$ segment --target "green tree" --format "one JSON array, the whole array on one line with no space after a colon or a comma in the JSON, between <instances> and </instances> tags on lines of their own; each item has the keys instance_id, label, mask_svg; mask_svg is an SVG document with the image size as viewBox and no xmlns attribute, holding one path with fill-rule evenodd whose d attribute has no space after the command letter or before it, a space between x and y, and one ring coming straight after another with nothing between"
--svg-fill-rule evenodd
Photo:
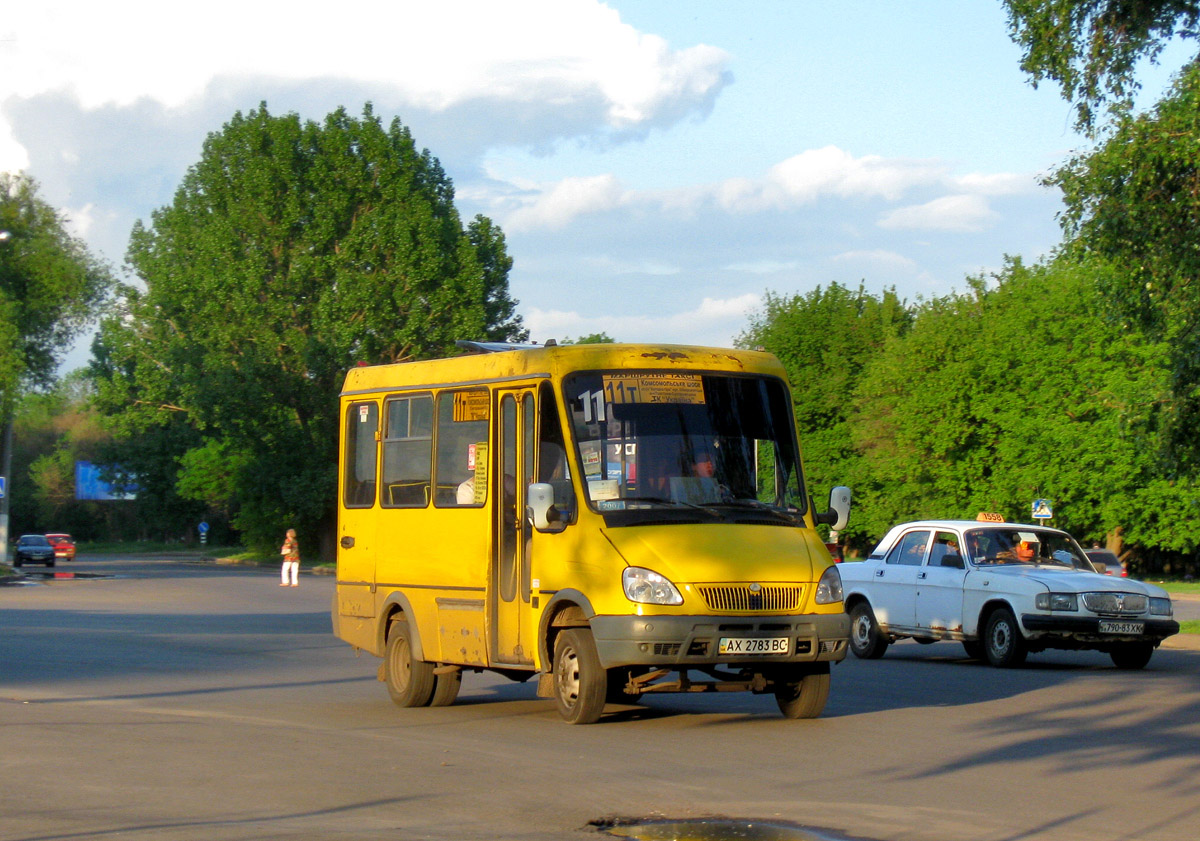
<instances>
[{"instance_id":1,"label":"green tree","mask_svg":"<svg viewBox=\"0 0 1200 841\"><path fill-rule=\"evenodd\" d=\"M102 325L98 366L101 404L129 438L150 429L169 430L180 418L187 431L173 438L183 449L158 463L178 470L178 490L212 508L223 510L254 546L274 545L283 529L294 525L311 548L320 531L322 553L331 557L336 480L337 396L346 369L358 363L390 363L453 353L455 340L519 335L522 327L507 289L508 260L501 231L481 216L465 229L454 206L452 184L430 152L417 150L409 131L397 119L386 128L367 105L358 120L339 108L319 124L294 115L272 116L265 105L234 118L206 140L200 161L189 170L171 205L153 212L151 224L134 226L128 258L145 287L123 287L117 314Z\"/></svg>"},{"instance_id":2,"label":"green tree","mask_svg":"<svg viewBox=\"0 0 1200 841\"><path fill-rule=\"evenodd\" d=\"M1064 258L1031 269L1014 260L990 282L974 277L970 291L929 302L920 309L911 331L886 349L870 367L856 392L855 433L874 482L865 489L857 515L878 534L897 521L930 517L973 517L978 511L994 511L1014 520L1029 520L1031 500L1041 497L1054 501L1055 523L1082 538L1104 538L1117 548L1125 538L1143 545L1179 549L1200 545L1200 521L1167 523L1163 515L1180 511L1196 488L1174 483L1178 501L1166 503L1168 484L1161 479L1151 445L1161 421L1161 398L1170 385L1165 346L1126 331L1107 317L1102 278L1120 270L1095 260L1084 263Z\"/></svg>"},{"instance_id":3,"label":"green tree","mask_svg":"<svg viewBox=\"0 0 1200 841\"><path fill-rule=\"evenodd\" d=\"M37 183L26 176L0 173L0 388L8 396L22 383L46 386L53 378L62 355L95 315L111 288L112 278L106 266L90 254L82 242L68 232L66 217L39 197Z\"/></svg>"},{"instance_id":4,"label":"green tree","mask_svg":"<svg viewBox=\"0 0 1200 841\"><path fill-rule=\"evenodd\" d=\"M737 347L766 349L778 357L788 372L809 487L815 496L836 485L849 484L857 495L865 482L849 419L854 386L875 356L908 331L913 316L892 289L875 298L860 286L856 291L834 283L802 295L782 296L767 292L761 311L751 316L750 326L736 340ZM857 516L845 534L852 542L865 534Z\"/></svg>"},{"instance_id":5,"label":"green tree","mask_svg":"<svg viewBox=\"0 0 1200 841\"><path fill-rule=\"evenodd\" d=\"M599 332L595 333L587 334L574 338L566 337L558 343L564 345L581 344L604 344L615 343L615 340L605 332Z\"/></svg>"},{"instance_id":6,"label":"green tree","mask_svg":"<svg viewBox=\"0 0 1200 841\"><path fill-rule=\"evenodd\" d=\"M1062 218L1070 249L1081 255L1096 255L1119 269L1104 275L1104 290L1114 314L1155 342L1164 341L1171 349L1172 382L1170 409L1159 445L1165 471L1176 478L1200 470L1200 283L1200 249L1196 233L1200 228L1200 65L1193 65L1180 75L1169 96L1147 114L1124 119L1102 147L1069 160L1050 180L1063 190L1066 208Z\"/></svg>"},{"instance_id":7,"label":"green tree","mask_svg":"<svg viewBox=\"0 0 1200 841\"><path fill-rule=\"evenodd\" d=\"M1058 83L1065 99L1075 104L1078 128L1089 131L1097 126L1097 112L1109 109L1117 115L1127 113L1139 86L1135 73L1143 60L1155 61L1171 38L1195 39L1200 36L1200 2L1194 0L1007 0L1010 33L1024 52L1020 67L1031 75L1034 85L1046 78Z\"/></svg>"}]
</instances>

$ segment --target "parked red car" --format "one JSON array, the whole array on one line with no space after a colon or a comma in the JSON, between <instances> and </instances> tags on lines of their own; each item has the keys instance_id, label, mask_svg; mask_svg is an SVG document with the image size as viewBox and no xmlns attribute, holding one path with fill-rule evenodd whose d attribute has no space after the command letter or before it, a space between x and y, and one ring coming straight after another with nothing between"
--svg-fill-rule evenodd
<instances>
[{"instance_id":1,"label":"parked red car","mask_svg":"<svg viewBox=\"0 0 1200 841\"><path fill-rule=\"evenodd\" d=\"M74 560L76 551L75 545L71 535L64 533L49 533L45 535L47 539L55 549L55 556L56 560Z\"/></svg>"}]
</instances>

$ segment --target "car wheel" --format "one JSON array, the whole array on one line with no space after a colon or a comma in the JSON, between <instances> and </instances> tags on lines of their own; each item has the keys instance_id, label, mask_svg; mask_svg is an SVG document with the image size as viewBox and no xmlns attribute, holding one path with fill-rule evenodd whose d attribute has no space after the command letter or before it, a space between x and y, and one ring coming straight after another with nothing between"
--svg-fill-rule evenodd
<instances>
[{"instance_id":1,"label":"car wheel","mask_svg":"<svg viewBox=\"0 0 1200 841\"><path fill-rule=\"evenodd\" d=\"M1115 666L1120 669L1135 670L1144 668L1152 657L1154 650L1153 644L1145 642L1122 643L1110 651L1110 656Z\"/></svg>"},{"instance_id":2,"label":"car wheel","mask_svg":"<svg viewBox=\"0 0 1200 841\"><path fill-rule=\"evenodd\" d=\"M1013 613L1008 608L999 608L991 613L986 624L983 643L987 662L996 667L1005 668L1017 666L1024 662L1027 654L1027 647Z\"/></svg>"},{"instance_id":3,"label":"car wheel","mask_svg":"<svg viewBox=\"0 0 1200 841\"><path fill-rule=\"evenodd\" d=\"M962 645L968 657L975 660L985 660L986 656L983 643L979 640L963 640Z\"/></svg>"},{"instance_id":4,"label":"car wheel","mask_svg":"<svg viewBox=\"0 0 1200 841\"><path fill-rule=\"evenodd\" d=\"M21 568L23 564L23 560L19 557L14 557L13 566L15 568Z\"/></svg>"},{"instance_id":5,"label":"car wheel","mask_svg":"<svg viewBox=\"0 0 1200 841\"><path fill-rule=\"evenodd\" d=\"M850 615L851 632L850 637L850 647L854 654L861 659L877 659L882 657L889 645L888 639L881 634L872 610L868 602L860 601L852 608Z\"/></svg>"},{"instance_id":6,"label":"car wheel","mask_svg":"<svg viewBox=\"0 0 1200 841\"><path fill-rule=\"evenodd\" d=\"M797 680L775 684L774 694L781 713L788 719L806 719L818 717L823 710L828 698L831 679L829 671L829 663L817 664L818 668L824 667L820 672L801 675Z\"/></svg>"},{"instance_id":7,"label":"car wheel","mask_svg":"<svg viewBox=\"0 0 1200 841\"><path fill-rule=\"evenodd\" d=\"M408 622L394 619L390 625L384 659L384 676L386 685L393 702L402 707L416 707L428 705L433 695L435 678L432 664L414 659Z\"/></svg>"},{"instance_id":8,"label":"car wheel","mask_svg":"<svg viewBox=\"0 0 1200 841\"><path fill-rule=\"evenodd\" d=\"M46 562L46 567L54 567L55 565L55 560L51 560Z\"/></svg>"},{"instance_id":9,"label":"car wheel","mask_svg":"<svg viewBox=\"0 0 1200 841\"><path fill-rule=\"evenodd\" d=\"M561 632L555 641L554 654L554 693L559 713L566 722L573 724L590 724L598 720L603 712L607 687L607 672L601 665L590 629L582 628L571 628Z\"/></svg>"}]
</instances>

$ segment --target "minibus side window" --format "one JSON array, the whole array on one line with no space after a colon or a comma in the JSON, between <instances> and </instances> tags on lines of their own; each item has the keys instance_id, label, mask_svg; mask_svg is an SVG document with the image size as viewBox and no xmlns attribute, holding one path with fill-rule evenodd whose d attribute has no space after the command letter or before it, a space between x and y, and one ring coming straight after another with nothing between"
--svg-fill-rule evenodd
<instances>
[{"instance_id":1,"label":"minibus side window","mask_svg":"<svg viewBox=\"0 0 1200 841\"><path fill-rule=\"evenodd\" d=\"M343 473L343 504L348 508L359 508L370 507L374 504L376 483L378 411L376 404L372 402L350 404L347 409L345 419L345 444Z\"/></svg>"},{"instance_id":2,"label":"minibus side window","mask_svg":"<svg viewBox=\"0 0 1200 841\"><path fill-rule=\"evenodd\" d=\"M465 391L443 392L438 395L436 449L436 484L434 503L436 507L480 507L487 501L487 484L486 479L490 408L490 395L487 389L474 389ZM476 485L477 466L481 480Z\"/></svg>"},{"instance_id":3,"label":"minibus side window","mask_svg":"<svg viewBox=\"0 0 1200 841\"><path fill-rule=\"evenodd\" d=\"M385 404L386 427L383 443L382 507L426 507L430 498L432 463L433 412L432 394L390 398Z\"/></svg>"}]
</instances>

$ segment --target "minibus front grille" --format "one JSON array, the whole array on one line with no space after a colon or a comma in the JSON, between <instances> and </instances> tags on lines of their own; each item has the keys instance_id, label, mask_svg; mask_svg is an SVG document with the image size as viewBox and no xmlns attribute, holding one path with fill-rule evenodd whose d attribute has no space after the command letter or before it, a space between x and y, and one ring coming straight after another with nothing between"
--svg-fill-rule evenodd
<instances>
[{"instance_id":1,"label":"minibus front grille","mask_svg":"<svg viewBox=\"0 0 1200 841\"><path fill-rule=\"evenodd\" d=\"M804 587L797 585L708 584L702 584L695 586L709 608L714 611L729 612L793 612L799 608Z\"/></svg>"}]
</instances>

